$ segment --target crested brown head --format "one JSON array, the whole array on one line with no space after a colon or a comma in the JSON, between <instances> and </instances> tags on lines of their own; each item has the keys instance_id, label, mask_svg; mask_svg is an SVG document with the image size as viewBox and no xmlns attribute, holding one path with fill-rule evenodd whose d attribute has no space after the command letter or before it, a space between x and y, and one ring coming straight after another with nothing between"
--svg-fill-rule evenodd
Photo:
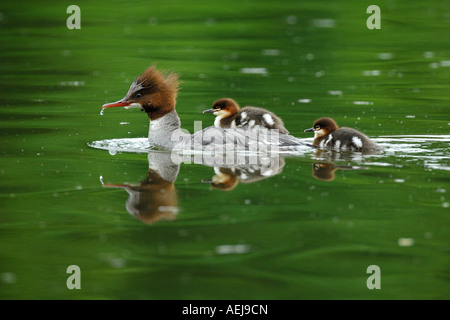
<instances>
[{"instance_id":1,"label":"crested brown head","mask_svg":"<svg viewBox=\"0 0 450 320\"><path fill-rule=\"evenodd\" d=\"M175 73L162 72L156 69L156 65L152 65L143 72L133 83L127 95L130 101L141 104L142 108L148 115L151 120L156 120L174 109L176 104L176 100L178 89L178 75Z\"/></svg>"},{"instance_id":2,"label":"crested brown head","mask_svg":"<svg viewBox=\"0 0 450 320\"><path fill-rule=\"evenodd\" d=\"M103 105L102 109L113 107L138 108L146 112L151 120L155 120L161 117L175 109L177 93L179 89L178 75L176 73L164 72L157 70L155 65L150 65L141 75L137 77L131 85L125 97L121 100L116 102Z\"/></svg>"},{"instance_id":3,"label":"crested brown head","mask_svg":"<svg viewBox=\"0 0 450 320\"><path fill-rule=\"evenodd\" d=\"M203 113L212 113L217 116L219 116L223 118L229 117L239 112L240 108L237 102L230 98L224 98L217 100L213 103L213 107L210 109L203 111Z\"/></svg>"}]
</instances>

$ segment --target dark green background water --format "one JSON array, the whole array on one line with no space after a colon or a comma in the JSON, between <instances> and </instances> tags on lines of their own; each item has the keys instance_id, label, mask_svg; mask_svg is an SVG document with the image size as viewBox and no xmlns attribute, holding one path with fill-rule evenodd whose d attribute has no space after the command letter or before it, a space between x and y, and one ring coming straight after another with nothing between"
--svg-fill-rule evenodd
<instances>
[{"instance_id":1,"label":"dark green background water","mask_svg":"<svg viewBox=\"0 0 450 320\"><path fill-rule=\"evenodd\" d=\"M0 5L0 206L0 299L449 299L449 129L450 9L448 1L225 1L163 1L81 1L81 30L68 30L66 8L73 3L64 1L3 1ZM129 195L122 189L102 187L99 176L107 183L138 183L145 179L149 165L146 154L121 152L113 156L106 151L87 147L88 142L104 139L146 137L149 119L137 110L110 110L100 117L100 105L123 98L132 80L152 63L179 73L183 82L176 107L185 129L193 132L195 119L212 126L213 117L200 113L216 99L230 95L244 105L261 105L280 115L293 136L311 138L304 130L319 116L332 116L342 125L356 127L383 143L387 151L379 157L336 160L332 163L349 166L364 166L366 170L336 170L334 181L322 181L312 176L313 163L324 160L313 153L287 158L281 174L253 183L239 183L232 191L219 191L201 181L213 177L213 168L197 164L182 164L175 186L179 211L175 220L146 224L128 214L125 206ZM373 3L381 7L381 30L368 30L366 8ZM75 264L81 268L81 290L68 290L66 267ZM378 265L381 270L381 290L369 290L366 285L368 265ZM242 68L265 68L265 74L246 74ZM434 136L419 140L400 140L403 135Z\"/></svg>"}]
</instances>

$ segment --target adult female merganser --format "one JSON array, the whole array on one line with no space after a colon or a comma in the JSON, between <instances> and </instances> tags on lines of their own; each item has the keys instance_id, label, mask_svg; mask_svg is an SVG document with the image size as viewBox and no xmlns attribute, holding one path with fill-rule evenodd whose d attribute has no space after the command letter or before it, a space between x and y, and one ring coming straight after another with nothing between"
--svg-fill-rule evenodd
<instances>
[{"instance_id":1,"label":"adult female merganser","mask_svg":"<svg viewBox=\"0 0 450 320\"><path fill-rule=\"evenodd\" d=\"M335 121L331 118L324 117L315 121L313 127L308 129L305 129L304 132L314 132L314 138L313 145L320 148L343 150L360 151L380 151L384 149L372 141L364 134L353 128L343 127L339 128Z\"/></svg>"},{"instance_id":2,"label":"adult female merganser","mask_svg":"<svg viewBox=\"0 0 450 320\"><path fill-rule=\"evenodd\" d=\"M271 112L262 108L247 106L241 109L236 101L230 98L224 98L218 100L213 103L213 108L203 111L203 113L213 113L216 117L214 124L216 127L225 128L239 128L252 129L258 126L270 129L278 129L280 134L289 134L288 130L285 128L282 120Z\"/></svg>"},{"instance_id":3,"label":"adult female merganser","mask_svg":"<svg viewBox=\"0 0 450 320\"><path fill-rule=\"evenodd\" d=\"M180 128L181 122L175 108L178 89L178 77L177 73L159 72L155 66L151 65L132 83L125 97L117 102L102 105L102 113L105 108L115 107L138 108L147 113L150 120L149 139L150 144L167 149L195 149L221 151L240 149L245 150L250 149L256 152L260 146L266 151L272 147L289 146L303 146L307 145L299 139L289 135L256 132L252 130L245 130L241 128L227 129L208 127L193 134L188 134Z\"/></svg>"}]
</instances>

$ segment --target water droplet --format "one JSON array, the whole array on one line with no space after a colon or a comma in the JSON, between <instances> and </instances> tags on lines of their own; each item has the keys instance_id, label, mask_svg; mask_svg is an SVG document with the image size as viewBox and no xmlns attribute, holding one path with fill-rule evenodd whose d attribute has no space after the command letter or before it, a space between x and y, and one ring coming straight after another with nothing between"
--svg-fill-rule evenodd
<instances>
[{"instance_id":1,"label":"water droplet","mask_svg":"<svg viewBox=\"0 0 450 320\"><path fill-rule=\"evenodd\" d=\"M328 93L329 95L338 96L342 96L343 92L342 94L342 91L336 90L337 91L329 90Z\"/></svg>"},{"instance_id":2,"label":"water droplet","mask_svg":"<svg viewBox=\"0 0 450 320\"><path fill-rule=\"evenodd\" d=\"M250 251L250 246L242 244L238 244L236 245L221 245L216 247L215 250L217 254L242 254Z\"/></svg>"},{"instance_id":3,"label":"water droplet","mask_svg":"<svg viewBox=\"0 0 450 320\"><path fill-rule=\"evenodd\" d=\"M152 26L154 26L158 24L158 18L154 17L152 17L148 19L148 24Z\"/></svg>"},{"instance_id":4,"label":"water droplet","mask_svg":"<svg viewBox=\"0 0 450 320\"><path fill-rule=\"evenodd\" d=\"M439 64L435 62L431 63L429 65L430 68L435 69L439 67Z\"/></svg>"},{"instance_id":5,"label":"water droplet","mask_svg":"<svg viewBox=\"0 0 450 320\"><path fill-rule=\"evenodd\" d=\"M280 50L276 49L263 49L262 51L262 55L267 56L279 56L280 54Z\"/></svg>"},{"instance_id":6,"label":"water droplet","mask_svg":"<svg viewBox=\"0 0 450 320\"><path fill-rule=\"evenodd\" d=\"M307 53L305 57L306 60L310 60L309 61L314 59L314 54L312 53Z\"/></svg>"},{"instance_id":7,"label":"water droplet","mask_svg":"<svg viewBox=\"0 0 450 320\"><path fill-rule=\"evenodd\" d=\"M124 259L120 258L111 258L109 262L111 267L114 268L121 268L125 267L126 263L126 261Z\"/></svg>"},{"instance_id":8,"label":"water droplet","mask_svg":"<svg viewBox=\"0 0 450 320\"><path fill-rule=\"evenodd\" d=\"M393 56L392 53L379 53L378 56L379 59L382 60L388 60L392 59Z\"/></svg>"},{"instance_id":9,"label":"water droplet","mask_svg":"<svg viewBox=\"0 0 450 320\"><path fill-rule=\"evenodd\" d=\"M178 235L181 237L186 237L188 235L188 231L184 229L180 229L178 232Z\"/></svg>"},{"instance_id":10,"label":"water droplet","mask_svg":"<svg viewBox=\"0 0 450 320\"><path fill-rule=\"evenodd\" d=\"M287 24L292 25L296 24L298 20L296 16L292 15L291 15L287 17L286 20Z\"/></svg>"},{"instance_id":11,"label":"water droplet","mask_svg":"<svg viewBox=\"0 0 450 320\"><path fill-rule=\"evenodd\" d=\"M434 52L428 51L423 53L424 58L431 59L429 58L434 58L435 54Z\"/></svg>"},{"instance_id":12,"label":"water droplet","mask_svg":"<svg viewBox=\"0 0 450 320\"><path fill-rule=\"evenodd\" d=\"M380 70L366 70L364 71L363 72L363 76L378 76L382 73L381 72Z\"/></svg>"},{"instance_id":13,"label":"water droplet","mask_svg":"<svg viewBox=\"0 0 450 320\"><path fill-rule=\"evenodd\" d=\"M257 68L241 68L240 71L241 73L250 74L256 74L267 75L268 72L266 68L260 67L262 68L255 67Z\"/></svg>"},{"instance_id":14,"label":"water droplet","mask_svg":"<svg viewBox=\"0 0 450 320\"><path fill-rule=\"evenodd\" d=\"M353 101L353 104L358 105L372 105L373 103L374 102L364 101Z\"/></svg>"},{"instance_id":15,"label":"water droplet","mask_svg":"<svg viewBox=\"0 0 450 320\"><path fill-rule=\"evenodd\" d=\"M318 71L315 73L315 77L319 78L323 76L325 73L325 72L321 70L322 71Z\"/></svg>"},{"instance_id":16,"label":"water droplet","mask_svg":"<svg viewBox=\"0 0 450 320\"><path fill-rule=\"evenodd\" d=\"M410 238L399 238L398 241L398 245L404 247L408 247L413 245L414 243L414 239Z\"/></svg>"},{"instance_id":17,"label":"water droplet","mask_svg":"<svg viewBox=\"0 0 450 320\"><path fill-rule=\"evenodd\" d=\"M3 272L0 277L2 282L5 283L10 284L14 284L16 281L16 275L14 273L10 272Z\"/></svg>"},{"instance_id":18,"label":"water droplet","mask_svg":"<svg viewBox=\"0 0 450 320\"><path fill-rule=\"evenodd\" d=\"M335 28L336 24L335 20L333 19L313 19L312 21L312 25L317 28Z\"/></svg>"}]
</instances>

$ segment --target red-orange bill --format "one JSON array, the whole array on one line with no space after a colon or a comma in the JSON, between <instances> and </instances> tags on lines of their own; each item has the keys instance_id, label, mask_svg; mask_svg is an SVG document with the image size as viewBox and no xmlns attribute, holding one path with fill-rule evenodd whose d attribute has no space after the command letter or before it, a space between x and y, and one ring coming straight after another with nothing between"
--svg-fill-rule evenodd
<instances>
[{"instance_id":1,"label":"red-orange bill","mask_svg":"<svg viewBox=\"0 0 450 320\"><path fill-rule=\"evenodd\" d=\"M123 100L120 100L112 103L104 104L102 107L102 109L113 107L125 107L130 105L131 103L131 102Z\"/></svg>"}]
</instances>

